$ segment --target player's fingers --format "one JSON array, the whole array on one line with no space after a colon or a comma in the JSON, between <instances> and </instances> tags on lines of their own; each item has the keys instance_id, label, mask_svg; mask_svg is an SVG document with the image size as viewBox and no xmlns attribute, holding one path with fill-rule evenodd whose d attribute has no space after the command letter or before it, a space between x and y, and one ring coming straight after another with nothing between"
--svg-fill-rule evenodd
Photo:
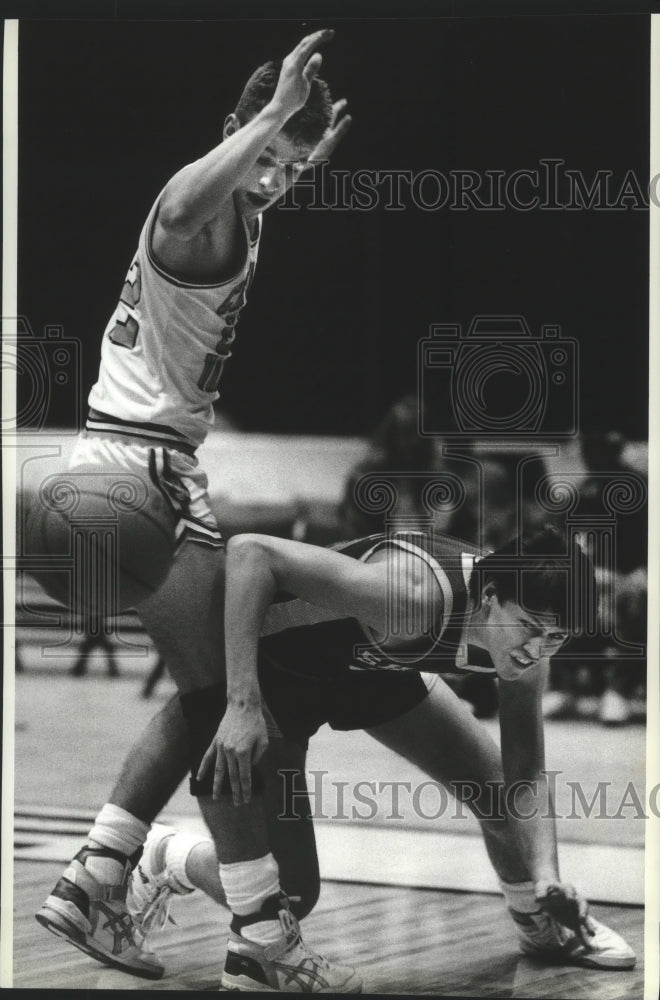
<instances>
[{"instance_id":1,"label":"player's fingers","mask_svg":"<svg viewBox=\"0 0 660 1000\"><path fill-rule=\"evenodd\" d=\"M302 64L306 62L309 55L318 45L329 41L333 38L335 33L333 29L322 29L306 36L299 42L293 52L298 63Z\"/></svg>"},{"instance_id":2,"label":"player's fingers","mask_svg":"<svg viewBox=\"0 0 660 1000\"><path fill-rule=\"evenodd\" d=\"M221 797L222 787L225 779L226 771L226 766L224 754L222 750L218 749L215 762L213 786L212 795L214 799L218 799Z\"/></svg>"},{"instance_id":3,"label":"player's fingers","mask_svg":"<svg viewBox=\"0 0 660 1000\"><path fill-rule=\"evenodd\" d=\"M318 74L322 63L322 55L319 53L315 53L308 61L303 71L303 76L308 83Z\"/></svg>"},{"instance_id":4,"label":"player's fingers","mask_svg":"<svg viewBox=\"0 0 660 1000\"><path fill-rule=\"evenodd\" d=\"M594 935L590 928L587 920L579 920L577 928L577 932L580 939L586 948L591 948L591 937Z\"/></svg>"},{"instance_id":5,"label":"player's fingers","mask_svg":"<svg viewBox=\"0 0 660 1000\"><path fill-rule=\"evenodd\" d=\"M588 947L591 947L591 939L595 933L595 929L592 921L589 915L589 906L587 901L581 897L579 904L579 931L582 942Z\"/></svg>"},{"instance_id":6,"label":"player's fingers","mask_svg":"<svg viewBox=\"0 0 660 1000\"><path fill-rule=\"evenodd\" d=\"M585 924L580 923L578 927L578 936L579 938L586 948L590 949L592 948L591 933Z\"/></svg>"},{"instance_id":7,"label":"player's fingers","mask_svg":"<svg viewBox=\"0 0 660 1000\"><path fill-rule=\"evenodd\" d=\"M251 762L250 758L241 756L238 761L239 778L241 795L241 803L246 804L250 801L252 792L251 775Z\"/></svg>"},{"instance_id":8,"label":"player's fingers","mask_svg":"<svg viewBox=\"0 0 660 1000\"><path fill-rule=\"evenodd\" d=\"M196 775L196 780L201 781L211 765L215 757L216 753L215 744L211 744L204 755Z\"/></svg>"},{"instance_id":9,"label":"player's fingers","mask_svg":"<svg viewBox=\"0 0 660 1000\"><path fill-rule=\"evenodd\" d=\"M331 122L331 128L335 123L340 113L346 108L347 104L347 99L341 99L333 103L332 115Z\"/></svg>"},{"instance_id":10,"label":"player's fingers","mask_svg":"<svg viewBox=\"0 0 660 1000\"><path fill-rule=\"evenodd\" d=\"M236 757L232 755L227 757L227 768L232 791L233 805L238 806L242 804L242 798L241 779L238 764Z\"/></svg>"},{"instance_id":11,"label":"player's fingers","mask_svg":"<svg viewBox=\"0 0 660 1000\"><path fill-rule=\"evenodd\" d=\"M312 167L322 162L327 162L338 144L350 128L352 121L351 115L346 115L334 129L330 130L313 153L308 162L305 169Z\"/></svg>"},{"instance_id":12,"label":"player's fingers","mask_svg":"<svg viewBox=\"0 0 660 1000\"><path fill-rule=\"evenodd\" d=\"M238 788L240 795L240 803L245 804L250 801L252 792L251 773L253 747L240 751L236 755L236 764L238 779Z\"/></svg>"},{"instance_id":13,"label":"player's fingers","mask_svg":"<svg viewBox=\"0 0 660 1000\"><path fill-rule=\"evenodd\" d=\"M349 129L352 123L352 117L349 115L345 115L338 123L333 130L329 138L330 144L329 152L332 152Z\"/></svg>"}]
</instances>

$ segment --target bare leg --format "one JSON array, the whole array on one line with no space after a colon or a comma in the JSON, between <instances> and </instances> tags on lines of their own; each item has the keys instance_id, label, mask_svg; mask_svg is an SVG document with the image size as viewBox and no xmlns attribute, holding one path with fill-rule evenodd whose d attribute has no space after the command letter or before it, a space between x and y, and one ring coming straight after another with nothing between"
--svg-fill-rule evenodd
<instances>
[{"instance_id":1,"label":"bare leg","mask_svg":"<svg viewBox=\"0 0 660 1000\"><path fill-rule=\"evenodd\" d=\"M159 591L138 609L145 628L166 662L180 694L210 687L220 681L224 672L224 636L222 616L224 604L224 552L194 543L183 546L166 581ZM199 798L201 811L214 839L219 858L226 863L262 857L270 851L261 795L256 795L250 805L234 809L230 799L215 801L209 796ZM158 788L150 797L153 804L167 798L180 779L181 771L177 768L175 785L167 764L155 764L146 775ZM172 753L187 761L189 753L185 723L173 715L165 720ZM136 761L120 791L124 800L135 795L141 781L140 766ZM138 745L141 753L144 745L141 739ZM122 800L119 804L132 811Z\"/></svg>"},{"instance_id":2,"label":"bare leg","mask_svg":"<svg viewBox=\"0 0 660 1000\"><path fill-rule=\"evenodd\" d=\"M127 755L109 801L147 823L152 823L184 779L189 769L187 728L182 713L178 695L174 695L153 718Z\"/></svg>"},{"instance_id":3,"label":"bare leg","mask_svg":"<svg viewBox=\"0 0 660 1000\"><path fill-rule=\"evenodd\" d=\"M500 751L495 743L448 686L440 678L426 699L413 709L391 721L368 730L371 736L413 763L454 792L463 782L466 788L477 785L481 791L470 801L472 793L465 796L469 806L479 820L490 859L499 877L506 882L524 882L532 878L522 861L511 831L504 816L498 817L492 785L503 781Z\"/></svg>"}]
</instances>

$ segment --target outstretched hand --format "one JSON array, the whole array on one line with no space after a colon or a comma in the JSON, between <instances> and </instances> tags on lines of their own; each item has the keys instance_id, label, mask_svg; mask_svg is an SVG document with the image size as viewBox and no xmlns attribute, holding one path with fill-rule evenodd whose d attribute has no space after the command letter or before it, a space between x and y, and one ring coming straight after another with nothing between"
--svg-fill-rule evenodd
<instances>
[{"instance_id":1,"label":"outstretched hand","mask_svg":"<svg viewBox=\"0 0 660 1000\"><path fill-rule=\"evenodd\" d=\"M338 144L348 131L352 122L351 114L346 114L347 100L342 98L333 104L333 113L331 123L320 142L309 157L308 166L313 166L317 163L328 161Z\"/></svg>"},{"instance_id":2,"label":"outstretched hand","mask_svg":"<svg viewBox=\"0 0 660 1000\"><path fill-rule=\"evenodd\" d=\"M234 805L248 804L252 794L252 768L258 761L268 747L268 739L265 721L260 706L237 706L229 704L214 738L204 756L197 774L198 782L212 769L214 774L213 787L213 798L218 799L227 776L229 777Z\"/></svg>"},{"instance_id":3,"label":"outstretched hand","mask_svg":"<svg viewBox=\"0 0 660 1000\"><path fill-rule=\"evenodd\" d=\"M283 61L276 89L273 98L273 103L281 108L289 118L304 106L309 95L313 78L318 74L322 61L322 54L313 51L321 44L330 41L334 35L334 30L324 29L305 36L296 47Z\"/></svg>"},{"instance_id":4,"label":"outstretched hand","mask_svg":"<svg viewBox=\"0 0 660 1000\"><path fill-rule=\"evenodd\" d=\"M535 898L545 912L559 923L575 932L585 946L591 948L591 938L594 934L587 901L579 895L572 885L543 879L535 884Z\"/></svg>"}]
</instances>

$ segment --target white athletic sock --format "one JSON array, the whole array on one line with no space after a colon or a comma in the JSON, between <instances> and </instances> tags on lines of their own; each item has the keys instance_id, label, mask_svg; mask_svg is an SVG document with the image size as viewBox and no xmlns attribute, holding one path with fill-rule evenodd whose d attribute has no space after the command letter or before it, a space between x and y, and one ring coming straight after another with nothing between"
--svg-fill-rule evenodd
<instances>
[{"instance_id":1,"label":"white athletic sock","mask_svg":"<svg viewBox=\"0 0 660 1000\"><path fill-rule=\"evenodd\" d=\"M241 936L252 942L264 947L274 943L282 937L282 929L279 920L269 920L247 925L241 929Z\"/></svg>"},{"instance_id":2,"label":"white athletic sock","mask_svg":"<svg viewBox=\"0 0 660 1000\"><path fill-rule=\"evenodd\" d=\"M129 857L134 854L136 850L144 844L149 831L149 825L140 820L122 808L110 803L106 803L97 815L95 822L88 836L89 845L93 847L105 847L119 852Z\"/></svg>"},{"instance_id":3,"label":"white athletic sock","mask_svg":"<svg viewBox=\"0 0 660 1000\"><path fill-rule=\"evenodd\" d=\"M514 911L520 913L537 913L540 909L539 904L535 898L535 882L508 883L500 880L500 884L507 906Z\"/></svg>"},{"instance_id":4,"label":"white athletic sock","mask_svg":"<svg viewBox=\"0 0 660 1000\"><path fill-rule=\"evenodd\" d=\"M270 897L280 892L279 869L273 855L269 853L261 858L248 861L229 864L220 864L219 871L228 906L236 916L247 916L258 913L265 901ZM247 939L264 946L274 942L283 936L279 920L265 920L246 925L241 930L241 935Z\"/></svg>"}]
</instances>

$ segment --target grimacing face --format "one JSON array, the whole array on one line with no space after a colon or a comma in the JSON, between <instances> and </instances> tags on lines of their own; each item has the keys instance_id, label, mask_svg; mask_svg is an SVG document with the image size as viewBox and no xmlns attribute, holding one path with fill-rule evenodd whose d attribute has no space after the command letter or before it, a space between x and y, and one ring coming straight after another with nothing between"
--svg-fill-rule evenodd
<instances>
[{"instance_id":1,"label":"grimacing face","mask_svg":"<svg viewBox=\"0 0 660 1000\"><path fill-rule=\"evenodd\" d=\"M483 623L478 626L479 637L490 654L499 678L506 681L516 681L541 660L554 655L568 638L568 632L556 624L556 616L550 612L544 614L526 611L515 601L499 602L496 593L484 594L483 606L487 608L487 614Z\"/></svg>"},{"instance_id":2,"label":"grimacing face","mask_svg":"<svg viewBox=\"0 0 660 1000\"><path fill-rule=\"evenodd\" d=\"M254 216L268 209L293 185L305 168L313 151L313 147L295 142L282 131L272 139L242 180L241 184L235 193L241 213L247 216ZM225 138L236 130L238 123L233 121L231 115L225 126Z\"/></svg>"}]
</instances>

